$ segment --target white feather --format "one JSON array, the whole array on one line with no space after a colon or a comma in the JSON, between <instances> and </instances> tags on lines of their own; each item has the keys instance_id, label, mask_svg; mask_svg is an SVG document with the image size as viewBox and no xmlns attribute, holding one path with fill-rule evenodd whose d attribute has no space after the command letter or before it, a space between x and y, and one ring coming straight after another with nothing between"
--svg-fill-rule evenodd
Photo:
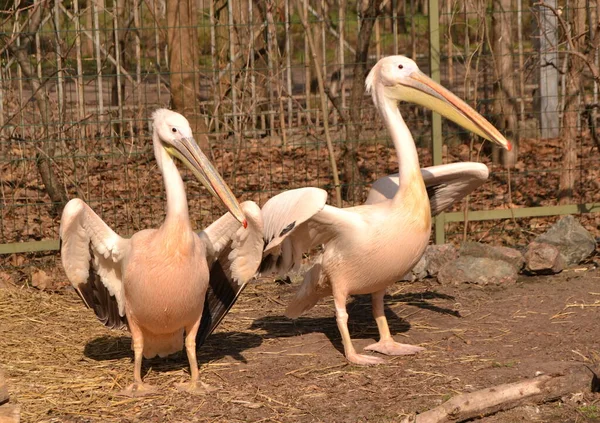
<instances>
[{"instance_id":1,"label":"white feather","mask_svg":"<svg viewBox=\"0 0 600 423\"><path fill-rule=\"evenodd\" d=\"M436 187L430 197L431 213L434 216L444 211L456 202L461 200L484 183L488 179L489 171L485 164L473 162L461 162L422 168L421 172L426 188ZM376 204L393 198L397 191L399 183L398 174L393 174L378 179L372 186L365 204Z\"/></svg>"},{"instance_id":2,"label":"white feather","mask_svg":"<svg viewBox=\"0 0 600 423\"><path fill-rule=\"evenodd\" d=\"M263 225L260 208L253 201L248 201L241 204L242 209L248 223L247 229L243 227L230 213L224 215L203 231L198 234L206 246L208 264L213 263L228 246L231 250L227 257L225 267L229 267L233 279L241 286L254 277L262 259L263 239Z\"/></svg>"},{"instance_id":3,"label":"white feather","mask_svg":"<svg viewBox=\"0 0 600 423\"><path fill-rule=\"evenodd\" d=\"M90 272L90 264L100 277L103 284L112 296L116 299L121 317L125 315L124 308L125 304L121 276L121 261L129 247L129 240L123 239L110 229L91 208L80 199L73 199L67 203L63 211L59 233L62 241L61 254L61 259L68 279L77 290L87 282Z\"/></svg>"}]
</instances>

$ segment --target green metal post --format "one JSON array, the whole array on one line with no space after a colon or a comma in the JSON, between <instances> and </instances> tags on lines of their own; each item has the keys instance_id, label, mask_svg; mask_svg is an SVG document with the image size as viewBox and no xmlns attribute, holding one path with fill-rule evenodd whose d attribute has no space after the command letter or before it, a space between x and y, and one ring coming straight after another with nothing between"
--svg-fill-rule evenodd
<instances>
[{"instance_id":1,"label":"green metal post","mask_svg":"<svg viewBox=\"0 0 600 423\"><path fill-rule=\"evenodd\" d=\"M439 5L438 0L428 0L429 6L429 26L430 48L430 58L431 78L438 83L440 82L440 40L439 17ZM432 134L433 156L433 165L438 165L442 164L442 133L441 116L436 113L432 113ZM444 213L435 217L435 244L443 244L445 241L445 218Z\"/></svg>"}]
</instances>

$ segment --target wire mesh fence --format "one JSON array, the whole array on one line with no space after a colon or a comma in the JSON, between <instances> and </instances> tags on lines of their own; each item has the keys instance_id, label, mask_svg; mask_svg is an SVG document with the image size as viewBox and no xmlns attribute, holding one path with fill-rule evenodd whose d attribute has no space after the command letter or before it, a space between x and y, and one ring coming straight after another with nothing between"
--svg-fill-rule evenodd
<instances>
[{"instance_id":1,"label":"wire mesh fence","mask_svg":"<svg viewBox=\"0 0 600 423\"><path fill-rule=\"evenodd\" d=\"M578 0L525 4L518 0L367 0L363 1L273 0L264 1L154 0L38 0L3 4L0 55L0 160L1 182L0 245L57 239L59 210L67 198L82 197L115 231L124 234L159 225L164 215L164 188L152 155L149 118L154 108L169 107L181 112L190 120L196 136L240 199L262 203L281 190L305 186L324 187L335 204L336 190L326 138L331 137L340 180L343 205L361 204L375 178L397 171L396 157L382 124L364 91L364 76L371 66L383 55L402 54L412 57L426 73L440 71L442 84L474 106L519 145L516 154L506 156L444 120L439 156L434 151L431 114L417 105L399 105L417 143L422 166L475 159L491 165L491 181L454 210L484 210L583 204L590 210L599 209L600 144L597 137L599 19L595 4ZM473 222L444 224L449 239L498 237L503 242L516 242L537 232L549 221L536 218ZM192 220L199 229L224 212L190 175L184 172ZM588 230L600 228L600 216L596 213L581 217ZM56 242L39 248L56 248Z\"/></svg>"}]
</instances>

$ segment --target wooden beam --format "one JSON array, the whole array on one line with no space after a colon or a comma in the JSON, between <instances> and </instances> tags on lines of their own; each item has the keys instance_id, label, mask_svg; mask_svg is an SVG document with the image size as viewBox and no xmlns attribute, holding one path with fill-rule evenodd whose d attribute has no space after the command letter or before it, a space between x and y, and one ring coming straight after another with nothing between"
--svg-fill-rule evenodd
<instances>
[{"instance_id":1,"label":"wooden beam","mask_svg":"<svg viewBox=\"0 0 600 423\"><path fill-rule=\"evenodd\" d=\"M551 216L572 214L593 213L600 212L600 203L587 203L589 204L533 207L506 209L502 209L479 211L469 211L468 216L468 221L477 221L503 219ZM460 222L464 221L464 212L458 212L446 213L445 218L446 222Z\"/></svg>"},{"instance_id":2,"label":"wooden beam","mask_svg":"<svg viewBox=\"0 0 600 423\"><path fill-rule=\"evenodd\" d=\"M0 255L4 254L25 253L35 252L42 251L50 251L59 249L59 240L45 240L43 241L20 242L16 243L0 244Z\"/></svg>"},{"instance_id":3,"label":"wooden beam","mask_svg":"<svg viewBox=\"0 0 600 423\"><path fill-rule=\"evenodd\" d=\"M600 213L600 203L586 203L588 204L531 207L508 209L502 209L478 211L470 211L468 215L468 221L478 221L504 219L567 215L568 214ZM34 252L59 250L59 240L44 240L42 241L36 241L0 244L0 254L29 253ZM464 212L456 212L444 213L444 222L460 222L464 221Z\"/></svg>"}]
</instances>

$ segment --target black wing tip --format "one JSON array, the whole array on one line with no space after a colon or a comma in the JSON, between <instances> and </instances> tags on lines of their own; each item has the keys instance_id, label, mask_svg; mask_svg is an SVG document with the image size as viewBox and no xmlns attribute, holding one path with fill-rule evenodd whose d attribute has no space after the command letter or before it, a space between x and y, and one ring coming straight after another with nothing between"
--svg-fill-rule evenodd
<instances>
[{"instance_id":1,"label":"black wing tip","mask_svg":"<svg viewBox=\"0 0 600 423\"><path fill-rule=\"evenodd\" d=\"M196 347L201 346L210 335L219 325L223 319L228 313L232 306L236 303L237 299L247 284L239 285L226 273L219 261L216 261L211 268L209 285L205 297L205 302L199 330L196 336Z\"/></svg>"},{"instance_id":2,"label":"black wing tip","mask_svg":"<svg viewBox=\"0 0 600 423\"><path fill-rule=\"evenodd\" d=\"M115 296L111 295L94 268L93 261L93 254L90 250L91 255L89 271L87 282L78 286L76 291L88 308L92 308L97 318L102 324L110 329L128 329L128 325L127 316L120 316L119 305Z\"/></svg>"},{"instance_id":3,"label":"black wing tip","mask_svg":"<svg viewBox=\"0 0 600 423\"><path fill-rule=\"evenodd\" d=\"M281 237L285 235L294 229L294 228L296 224L296 220L288 225L280 232L279 237Z\"/></svg>"}]
</instances>

